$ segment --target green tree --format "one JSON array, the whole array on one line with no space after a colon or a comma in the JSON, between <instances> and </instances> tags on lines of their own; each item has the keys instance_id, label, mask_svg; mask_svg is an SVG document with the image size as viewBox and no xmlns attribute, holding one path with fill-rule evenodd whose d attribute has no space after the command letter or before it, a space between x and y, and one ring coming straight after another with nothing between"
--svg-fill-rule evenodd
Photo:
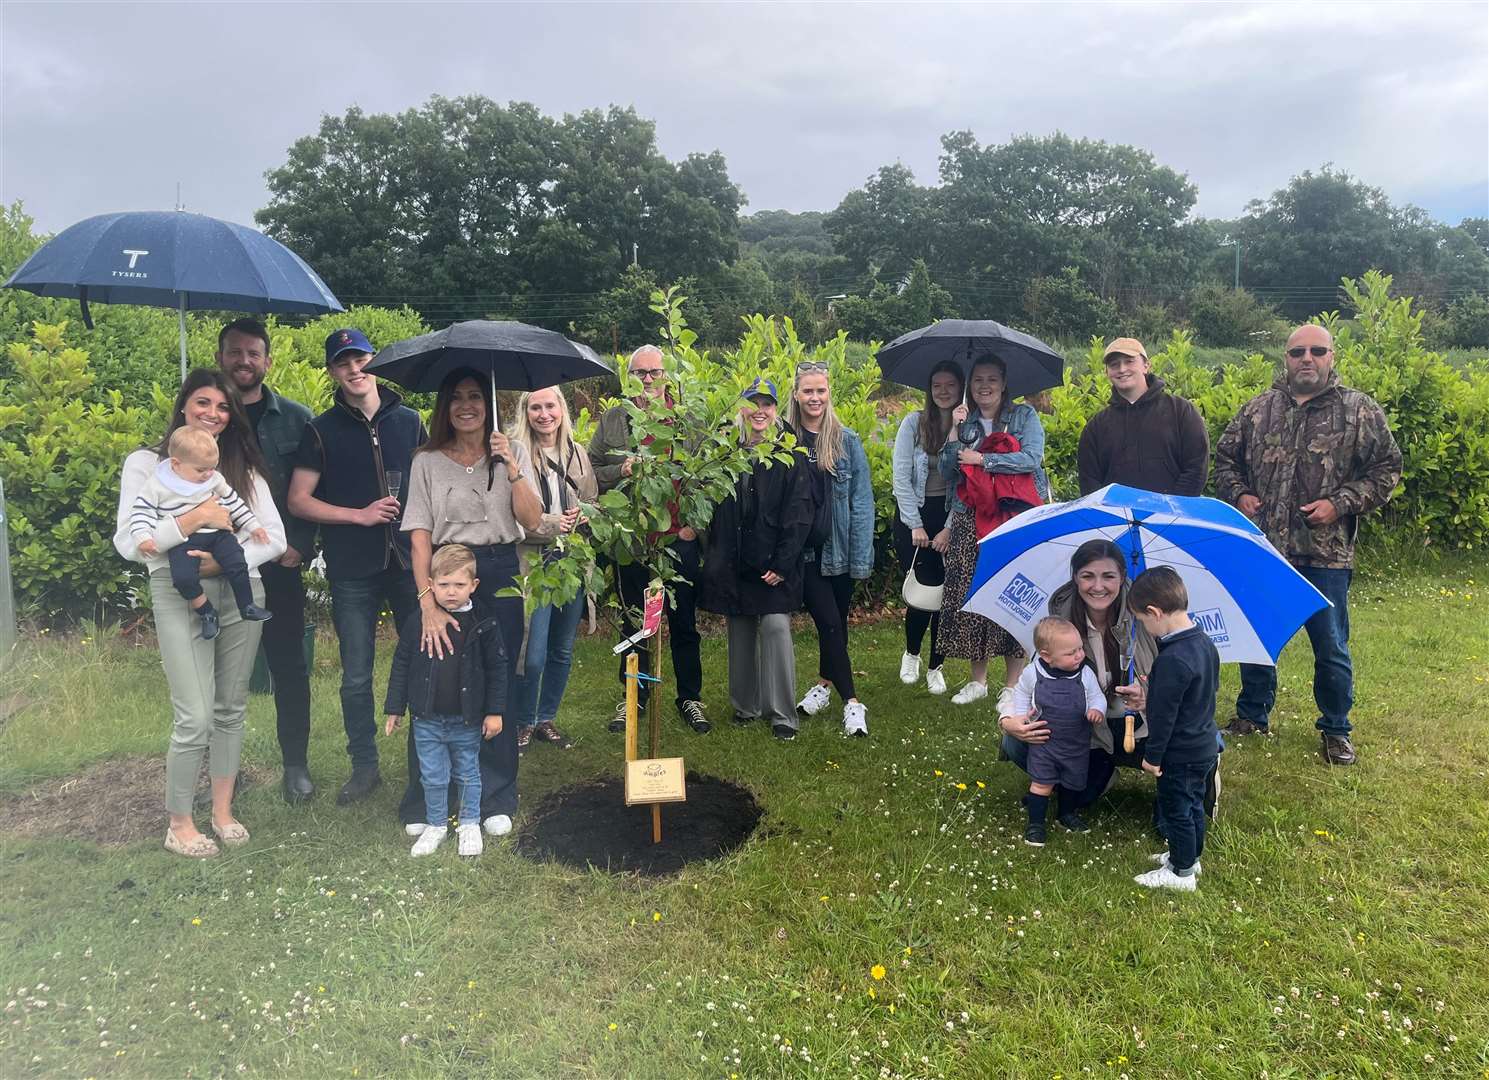
<instances>
[{"instance_id":1,"label":"green tree","mask_svg":"<svg viewBox=\"0 0 1489 1080\"><path fill-rule=\"evenodd\" d=\"M1083 339L1093 336L1108 336L1118 321L1118 311L1115 303L1098 295L1083 283L1076 267L1066 267L1056 276L1034 278L1023 297L1023 309L1031 327L1038 333L1062 340Z\"/></svg>"}]
</instances>

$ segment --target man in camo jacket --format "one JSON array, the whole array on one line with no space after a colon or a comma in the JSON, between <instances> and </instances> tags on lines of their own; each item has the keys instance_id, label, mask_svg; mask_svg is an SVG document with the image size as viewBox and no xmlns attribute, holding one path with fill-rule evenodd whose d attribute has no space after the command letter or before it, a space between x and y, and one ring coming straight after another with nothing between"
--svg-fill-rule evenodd
<instances>
[{"instance_id":1,"label":"man in camo jacket","mask_svg":"<svg viewBox=\"0 0 1489 1080\"><path fill-rule=\"evenodd\" d=\"M1340 386L1329 332L1316 324L1297 327L1287 341L1285 372L1270 389L1249 401L1230 423L1216 447L1216 493L1254 520L1272 543L1333 605L1313 615L1305 625L1315 655L1314 689L1323 760L1330 765L1352 765L1357 758L1349 737L1353 682L1347 602L1359 516L1387 503L1402 475L1402 456L1380 407L1368 394ZM1226 730L1233 735L1266 733L1277 684L1275 667L1243 664L1235 718Z\"/></svg>"}]
</instances>

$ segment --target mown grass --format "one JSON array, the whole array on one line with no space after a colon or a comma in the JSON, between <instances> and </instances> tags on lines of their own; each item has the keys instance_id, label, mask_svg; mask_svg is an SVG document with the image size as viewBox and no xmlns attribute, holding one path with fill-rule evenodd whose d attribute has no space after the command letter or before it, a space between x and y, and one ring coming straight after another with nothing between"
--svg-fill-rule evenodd
<instances>
[{"instance_id":1,"label":"mown grass","mask_svg":"<svg viewBox=\"0 0 1489 1080\"><path fill-rule=\"evenodd\" d=\"M1489 602L1470 560L1362 574L1353 593L1360 766L1330 771L1317 762L1306 640L1286 652L1276 738L1239 744L1225 755L1225 805L1197 895L1150 894L1131 883L1152 849L1149 784L1126 774L1085 837L1057 833L1042 851L1021 844L1020 774L995 762L992 709L958 710L897 683L898 626L856 630L853 648L873 737L845 742L833 723L811 721L793 745L728 725L721 640L706 642L707 702L720 727L699 739L670 718L664 746L695 768L748 785L768 811L760 833L735 855L656 882L527 863L502 844L472 863L447 850L413 864L393 813L403 762L385 752L388 785L367 805L338 810L326 795L344 776L333 647L321 639L311 763L324 797L297 811L260 786L240 800L253 844L209 863L189 863L148 844L108 851L80 841L3 841L0 1076L500 1077L1489 1076L1489 751L1484 744ZM29 643L0 686L13 709L0 738L0 790L10 794L108 755L162 750L168 706L153 651L82 638ZM566 755L536 747L523 762L524 803L568 782L616 770L620 743L602 730L615 690L605 642L584 642L563 719L580 744ZM252 700L248 758L275 761L271 701ZM810 634L798 635L801 679L816 666Z\"/></svg>"}]
</instances>

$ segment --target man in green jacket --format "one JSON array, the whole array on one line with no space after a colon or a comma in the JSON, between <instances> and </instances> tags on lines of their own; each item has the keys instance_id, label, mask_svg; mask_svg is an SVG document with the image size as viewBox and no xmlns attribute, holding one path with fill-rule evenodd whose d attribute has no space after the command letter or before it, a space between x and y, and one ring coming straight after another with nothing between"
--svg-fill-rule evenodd
<instances>
[{"instance_id":1,"label":"man in green jacket","mask_svg":"<svg viewBox=\"0 0 1489 1080\"><path fill-rule=\"evenodd\" d=\"M1286 345L1285 372L1270 389L1249 401L1230 423L1217 445L1215 478L1217 493L1255 521L1271 542L1332 604L1304 624L1315 655L1314 690L1323 760L1332 765L1352 765L1356 759L1348 716L1354 700L1347 605L1359 516L1387 503L1402 475L1402 456L1379 405L1367 394L1339 385L1330 333L1319 325L1295 328ZM1277 688L1274 667L1243 664L1235 718L1226 729L1232 736L1266 732Z\"/></svg>"},{"instance_id":2,"label":"man in green jacket","mask_svg":"<svg viewBox=\"0 0 1489 1080\"><path fill-rule=\"evenodd\" d=\"M308 407L275 393L263 383L271 365L270 340L264 324L251 318L240 318L222 327L215 360L236 388L268 468L267 478L286 531L288 546L279 560L261 566L266 608L276 617L263 627L262 646L273 681L277 721L277 734L283 761L283 794L287 802L300 804L315 794L307 760L310 725L310 684L304 649L306 595L302 578L303 568L314 555L316 526L290 514L287 504L288 480L304 427L312 419Z\"/></svg>"}]
</instances>

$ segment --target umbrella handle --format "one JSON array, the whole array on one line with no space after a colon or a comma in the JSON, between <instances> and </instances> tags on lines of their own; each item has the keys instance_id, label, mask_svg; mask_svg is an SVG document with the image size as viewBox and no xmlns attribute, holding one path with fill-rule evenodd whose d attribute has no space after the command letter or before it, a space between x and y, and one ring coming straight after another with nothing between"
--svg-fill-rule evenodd
<instances>
[{"instance_id":1,"label":"umbrella handle","mask_svg":"<svg viewBox=\"0 0 1489 1080\"><path fill-rule=\"evenodd\" d=\"M1123 742L1124 752L1131 754L1135 749L1135 715L1129 712L1125 716L1125 732Z\"/></svg>"}]
</instances>

